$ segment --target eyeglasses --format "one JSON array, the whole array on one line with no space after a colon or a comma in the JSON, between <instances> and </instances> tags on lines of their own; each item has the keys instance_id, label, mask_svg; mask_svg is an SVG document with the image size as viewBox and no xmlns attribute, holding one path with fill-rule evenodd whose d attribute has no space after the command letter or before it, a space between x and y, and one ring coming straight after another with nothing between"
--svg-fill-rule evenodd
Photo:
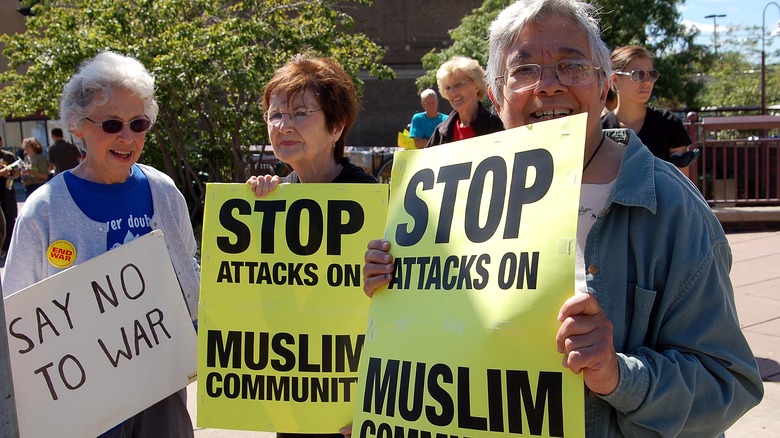
<instances>
[{"instance_id":1,"label":"eyeglasses","mask_svg":"<svg viewBox=\"0 0 780 438\"><path fill-rule=\"evenodd\" d=\"M275 126L281 125L284 115L286 115L296 124L304 122L311 114L319 111L323 111L323 109L307 110L297 110L289 112L285 112L273 109L266 112L263 116L264 120L269 124Z\"/></svg>"},{"instance_id":2,"label":"eyeglasses","mask_svg":"<svg viewBox=\"0 0 780 438\"><path fill-rule=\"evenodd\" d=\"M618 70L614 71L615 74L625 76L629 76L631 80L637 82L641 82L646 81L655 82L659 79L660 75L659 71L652 69L648 71L638 70L632 70L631 72L619 71Z\"/></svg>"},{"instance_id":3,"label":"eyeglasses","mask_svg":"<svg viewBox=\"0 0 780 438\"><path fill-rule=\"evenodd\" d=\"M537 64L527 64L515 66L511 66L506 69L503 75L496 78L497 83L505 82L506 87L509 91L518 92L527 90L536 87L540 82L543 69L554 69L558 80L565 86L581 86L590 84L595 78L594 72L601 69L593 65L592 61L584 60L564 60L557 63L553 66L547 66L543 67Z\"/></svg>"},{"instance_id":4,"label":"eyeglasses","mask_svg":"<svg viewBox=\"0 0 780 438\"><path fill-rule=\"evenodd\" d=\"M124 122L117 119L109 119L102 122L96 122L88 118L84 119L102 128L104 132L111 134L115 134L121 131L125 125L129 125L131 130L136 133L141 133L145 132L151 128L152 122L146 118L141 118L135 119L129 122Z\"/></svg>"}]
</instances>

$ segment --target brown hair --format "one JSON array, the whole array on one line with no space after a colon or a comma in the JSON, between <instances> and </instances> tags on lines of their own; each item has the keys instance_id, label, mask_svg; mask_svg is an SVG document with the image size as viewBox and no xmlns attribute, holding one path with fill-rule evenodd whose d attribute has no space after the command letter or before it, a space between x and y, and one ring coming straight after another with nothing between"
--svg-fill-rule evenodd
<instances>
[{"instance_id":1,"label":"brown hair","mask_svg":"<svg viewBox=\"0 0 780 438\"><path fill-rule=\"evenodd\" d=\"M23 148L25 144L29 144L36 152L36 154L41 154L43 150L43 148L41 144L37 138L33 137L31 137L23 139L22 144Z\"/></svg>"},{"instance_id":2,"label":"brown hair","mask_svg":"<svg viewBox=\"0 0 780 438\"><path fill-rule=\"evenodd\" d=\"M622 71L628 63L636 59L646 59L653 60L653 57L648 50L641 46L633 45L619 47L613 50L611 56L611 66L613 70Z\"/></svg>"},{"instance_id":3,"label":"brown hair","mask_svg":"<svg viewBox=\"0 0 780 438\"><path fill-rule=\"evenodd\" d=\"M311 90L324 112L327 130L332 131L342 124L344 125L341 135L335 143L334 152L334 157L337 163L344 157L345 140L350 128L355 122L360 105L357 90L351 78L339 64L327 58L309 58L304 55L296 55L293 59L275 71L273 76L265 87L263 94L263 109L267 112L270 99L273 94L286 93L288 101L294 96L307 90Z\"/></svg>"}]
</instances>

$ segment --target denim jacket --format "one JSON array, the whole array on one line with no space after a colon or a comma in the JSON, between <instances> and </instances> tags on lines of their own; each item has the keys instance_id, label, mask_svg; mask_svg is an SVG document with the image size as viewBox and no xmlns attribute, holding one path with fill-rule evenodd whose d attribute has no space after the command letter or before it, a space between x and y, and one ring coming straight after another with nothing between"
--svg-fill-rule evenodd
<instances>
[{"instance_id":1,"label":"denim jacket","mask_svg":"<svg viewBox=\"0 0 780 438\"><path fill-rule=\"evenodd\" d=\"M589 393L585 395L586 432L588 437L645 436L672 436L712 437L721 433L763 398L763 388L755 359L739 325L729 274L732 260L730 248L721 225L695 186L673 166L654 157L633 132L626 130L606 130L608 136L627 146L614 188L587 237L584 257L589 292L595 295L614 328L614 344L619 362L620 380L614 392L605 396Z\"/></svg>"}]
</instances>

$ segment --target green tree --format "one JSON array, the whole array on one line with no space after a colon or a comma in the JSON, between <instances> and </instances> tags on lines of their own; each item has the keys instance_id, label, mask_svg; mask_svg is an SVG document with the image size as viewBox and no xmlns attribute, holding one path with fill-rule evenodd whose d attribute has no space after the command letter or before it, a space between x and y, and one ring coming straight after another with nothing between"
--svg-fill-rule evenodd
<instances>
[{"instance_id":1,"label":"green tree","mask_svg":"<svg viewBox=\"0 0 780 438\"><path fill-rule=\"evenodd\" d=\"M736 26L728 28L721 40L718 55L719 60L705 69L701 79L707 84L701 100L709 106L718 107L733 107L754 108L759 106L761 97L761 28L757 26L747 27ZM772 39L766 39L766 105L780 104L780 77L777 60L780 55L780 50L773 48ZM744 114L755 114L755 111L745 110Z\"/></svg>"},{"instance_id":2,"label":"green tree","mask_svg":"<svg viewBox=\"0 0 780 438\"><path fill-rule=\"evenodd\" d=\"M298 52L330 57L341 63L360 87L359 70L384 79L392 76L392 71L380 63L384 51L362 34L347 34L344 30L354 25L350 16L336 10L334 0L255 0L233 1L199 0L140 0L129 2L106 0L43 1L33 6L34 16L27 18L27 32L13 36L3 36L4 52L12 67L0 75L0 83L8 84L0 90L0 115L23 116L41 110L50 118L58 119L58 101L63 85L83 61L106 49L134 56L144 64L156 78L160 108L157 124L148 134L142 160L163 170L173 178L191 204L193 219L200 218L206 181L227 182L244 181L248 176L247 156L249 146L268 144L267 135L262 117L261 98L262 88L274 70ZM352 0L361 5L370 5L370 0Z\"/></svg>"},{"instance_id":3,"label":"green tree","mask_svg":"<svg viewBox=\"0 0 780 438\"><path fill-rule=\"evenodd\" d=\"M662 74L656 87L655 96L662 105L676 107L694 104L702 86L694 77L693 65L708 65L706 47L692 43L698 31L687 30L682 26L677 8L685 0L593 0L599 9L603 39L610 48L631 44L645 45L654 54L656 67ZM442 63L453 56L459 55L474 58L483 66L487 64L489 25L499 12L512 1L506 0L485 0L482 6L463 18L460 25L449 33L454 43L445 49L430 52L423 57L422 62L427 74L417 79L417 86L421 89L435 85L435 72Z\"/></svg>"}]
</instances>

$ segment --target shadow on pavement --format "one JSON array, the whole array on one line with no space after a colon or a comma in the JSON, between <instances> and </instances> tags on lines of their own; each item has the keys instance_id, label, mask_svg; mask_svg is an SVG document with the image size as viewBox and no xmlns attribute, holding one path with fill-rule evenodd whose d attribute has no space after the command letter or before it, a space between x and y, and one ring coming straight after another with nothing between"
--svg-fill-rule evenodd
<instances>
[{"instance_id":1,"label":"shadow on pavement","mask_svg":"<svg viewBox=\"0 0 780 438\"><path fill-rule=\"evenodd\" d=\"M780 382L780 363L774 360L765 358L756 357L757 364L763 381Z\"/></svg>"}]
</instances>

